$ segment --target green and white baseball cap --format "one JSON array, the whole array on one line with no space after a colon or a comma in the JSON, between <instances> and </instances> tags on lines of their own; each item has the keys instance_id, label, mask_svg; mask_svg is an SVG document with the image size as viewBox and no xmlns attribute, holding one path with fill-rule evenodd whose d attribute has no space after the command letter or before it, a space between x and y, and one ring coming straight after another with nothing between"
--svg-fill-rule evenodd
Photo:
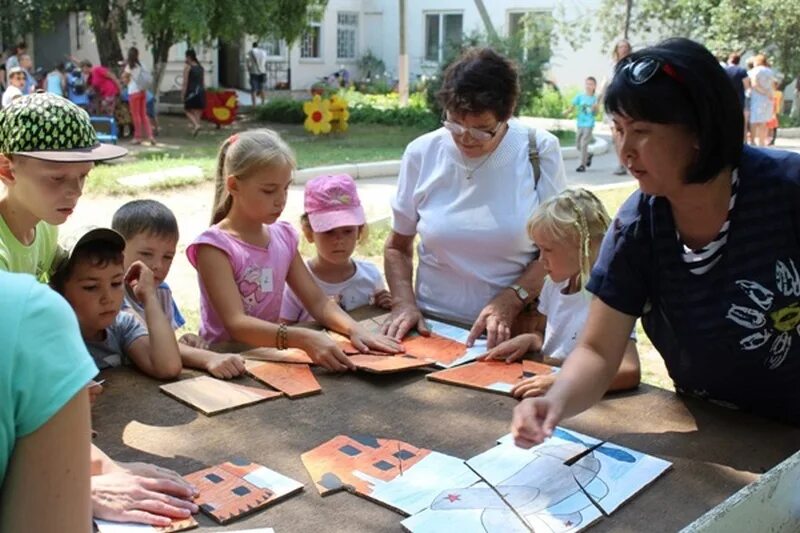
<instances>
[{"instance_id":1,"label":"green and white baseball cap","mask_svg":"<svg viewBox=\"0 0 800 533\"><path fill-rule=\"evenodd\" d=\"M99 142L87 112L65 98L49 93L36 93L15 99L10 105L0 110L0 154L16 154L47 161L71 163L78 162L109 160L127 155L127 149L118 146Z\"/></svg>"}]
</instances>

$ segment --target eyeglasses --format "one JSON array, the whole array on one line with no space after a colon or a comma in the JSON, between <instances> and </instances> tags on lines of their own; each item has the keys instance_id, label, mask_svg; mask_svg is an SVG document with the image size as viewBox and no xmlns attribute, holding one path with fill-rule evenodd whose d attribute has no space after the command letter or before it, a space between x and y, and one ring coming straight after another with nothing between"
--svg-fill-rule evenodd
<instances>
[{"instance_id":1,"label":"eyeglasses","mask_svg":"<svg viewBox=\"0 0 800 533\"><path fill-rule=\"evenodd\" d=\"M628 62L621 67L621 73L625 75L628 80L635 85L641 85L646 83L652 79L659 71L663 72L673 79L681 84L685 84L682 76L677 72L673 66L658 59L650 56L644 56Z\"/></svg>"},{"instance_id":2,"label":"eyeglasses","mask_svg":"<svg viewBox=\"0 0 800 533\"><path fill-rule=\"evenodd\" d=\"M443 127L449 131L454 135L458 136L462 136L467 133L475 140L481 142L487 142L495 136L506 121L501 121L490 131L473 128L469 128L455 122L445 119L442 122Z\"/></svg>"}]
</instances>

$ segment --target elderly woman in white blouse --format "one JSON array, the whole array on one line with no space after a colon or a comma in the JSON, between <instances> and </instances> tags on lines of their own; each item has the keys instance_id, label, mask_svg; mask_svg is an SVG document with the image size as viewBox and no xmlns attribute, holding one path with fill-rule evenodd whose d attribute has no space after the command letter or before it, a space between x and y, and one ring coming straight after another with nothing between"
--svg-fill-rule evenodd
<instances>
[{"instance_id":1,"label":"elderly woman in white blouse","mask_svg":"<svg viewBox=\"0 0 800 533\"><path fill-rule=\"evenodd\" d=\"M422 314L471 327L468 345L485 332L489 348L509 338L522 313L531 307L541 287L545 271L536 259L536 250L526 231L526 222L540 202L562 191L566 186L563 162L557 138L543 130L531 130L512 116L519 94L518 72L512 62L490 49L471 49L448 68L438 97L445 111L443 127L411 141L403 157L396 196L393 200L393 226L385 246L385 274L394 299L391 317L384 325L384 332L400 340L413 328L426 335L428 331ZM412 286L414 238L419 233L417 280Z\"/></svg>"}]
</instances>

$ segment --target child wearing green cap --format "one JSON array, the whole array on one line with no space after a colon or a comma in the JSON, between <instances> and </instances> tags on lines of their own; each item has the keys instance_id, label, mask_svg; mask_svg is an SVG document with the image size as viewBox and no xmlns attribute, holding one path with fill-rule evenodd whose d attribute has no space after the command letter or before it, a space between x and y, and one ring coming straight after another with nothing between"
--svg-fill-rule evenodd
<instances>
[{"instance_id":1,"label":"child wearing green cap","mask_svg":"<svg viewBox=\"0 0 800 533\"><path fill-rule=\"evenodd\" d=\"M96 133L86 112L68 100L50 93L37 93L15 99L10 105L0 110L0 179L6 188L0 195L0 270L33 274L41 281L47 281L58 251L57 238L57 226L65 222L72 213L81 195L85 179L95 162L121 157L128 152L123 148L98 142Z\"/></svg>"}]
</instances>

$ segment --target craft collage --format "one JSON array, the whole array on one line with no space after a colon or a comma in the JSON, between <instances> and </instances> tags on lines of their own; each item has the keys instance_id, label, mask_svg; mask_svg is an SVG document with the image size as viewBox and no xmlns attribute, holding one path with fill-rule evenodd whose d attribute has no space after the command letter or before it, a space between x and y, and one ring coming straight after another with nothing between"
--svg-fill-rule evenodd
<instances>
[{"instance_id":1,"label":"craft collage","mask_svg":"<svg viewBox=\"0 0 800 533\"><path fill-rule=\"evenodd\" d=\"M670 462L560 427L553 437L527 451L515 446L509 434L499 438L495 446L467 460L385 435L341 434L302 454L300 460L321 497L345 490L397 512L399 527L414 533L447 531L482 532L578 532L613 513L671 467ZM329 333L356 364L358 371L374 374L425 371L430 386L452 385L509 396L512 386L524 378L557 372L558 368L530 360L514 363L475 360L485 349L485 340L468 349L465 343L468 331L431 320L431 337L413 336L404 342L406 353L399 355L361 354L339 334ZM247 375L266 387L246 386L205 376L191 377L159 386L163 393L209 417L267 401L297 400L324 392L313 372L311 359L302 351L259 348L244 352ZM203 513L222 526L303 492L304 483L245 459L233 458L229 461L183 476L201 491L196 502ZM180 531L198 527L196 519L176 520L167 528L96 521L100 533ZM374 329L385 316L362 320L363 325Z\"/></svg>"}]
</instances>

